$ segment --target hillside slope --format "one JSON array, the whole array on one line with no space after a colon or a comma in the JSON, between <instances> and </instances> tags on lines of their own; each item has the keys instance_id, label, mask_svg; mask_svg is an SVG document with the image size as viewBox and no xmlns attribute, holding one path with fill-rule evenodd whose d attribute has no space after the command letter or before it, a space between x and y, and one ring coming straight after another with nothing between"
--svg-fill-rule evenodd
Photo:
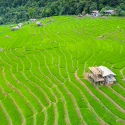
<instances>
[{"instance_id":1,"label":"hillside slope","mask_svg":"<svg viewBox=\"0 0 125 125\"><path fill-rule=\"evenodd\" d=\"M100 18L83 17L79 18L72 16L60 16L49 18L41 19L44 25L38 28L35 23L25 24L17 31L11 31L10 26L0 26L0 46L1 50L0 55L0 124L5 125L10 124L15 125L19 125L23 124L28 125L44 125L42 124L51 125L83 125L81 124L96 125L103 124L118 125L125 124L125 85L124 81L125 75L125 67L124 63L125 55L125 31L124 18L111 17L106 19ZM97 85L99 86L94 86L87 81L83 76L83 72L87 72L89 66L98 66L103 65L111 69L116 75L117 83L108 87ZM53 21L50 20L53 18Z\"/></svg>"}]
</instances>

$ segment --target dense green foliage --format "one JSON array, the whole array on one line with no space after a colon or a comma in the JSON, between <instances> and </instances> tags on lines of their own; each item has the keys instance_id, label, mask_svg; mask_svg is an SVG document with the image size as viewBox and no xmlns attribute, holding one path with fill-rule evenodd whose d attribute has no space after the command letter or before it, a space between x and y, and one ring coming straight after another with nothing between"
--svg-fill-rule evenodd
<instances>
[{"instance_id":1,"label":"dense green foliage","mask_svg":"<svg viewBox=\"0 0 125 125\"><path fill-rule=\"evenodd\" d=\"M69 15L84 14L89 13L93 10L100 10L100 11L105 9L105 5L110 7L106 7L107 8L112 8L112 9L116 8L116 14L119 15L125 15L125 1L123 0L57 0L59 1L55 0L1 0L0 3L0 24L15 23L26 21L31 18L35 18L39 19L44 17L62 15Z\"/></svg>"}]
</instances>

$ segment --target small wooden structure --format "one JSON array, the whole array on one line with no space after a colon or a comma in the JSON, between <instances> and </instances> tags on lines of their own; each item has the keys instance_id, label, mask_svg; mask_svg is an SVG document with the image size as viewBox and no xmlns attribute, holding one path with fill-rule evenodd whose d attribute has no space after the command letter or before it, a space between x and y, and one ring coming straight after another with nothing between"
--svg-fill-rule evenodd
<instances>
[{"instance_id":1,"label":"small wooden structure","mask_svg":"<svg viewBox=\"0 0 125 125\"><path fill-rule=\"evenodd\" d=\"M89 68L91 72L88 76L90 77L88 78L90 78L95 82L93 83L98 82L101 84L105 84L109 85L110 84L115 84L113 83L117 80L114 78L114 75L117 75L115 74L110 70L106 67L102 66L98 66L100 67L89 67Z\"/></svg>"},{"instance_id":2,"label":"small wooden structure","mask_svg":"<svg viewBox=\"0 0 125 125\"><path fill-rule=\"evenodd\" d=\"M76 17L82 17L82 15L80 14Z\"/></svg>"},{"instance_id":3,"label":"small wooden structure","mask_svg":"<svg viewBox=\"0 0 125 125\"><path fill-rule=\"evenodd\" d=\"M18 27L22 27L22 23L20 23L19 22Z\"/></svg>"},{"instance_id":4,"label":"small wooden structure","mask_svg":"<svg viewBox=\"0 0 125 125\"><path fill-rule=\"evenodd\" d=\"M11 30L12 31L20 29L19 28L17 25L16 27L12 27Z\"/></svg>"},{"instance_id":5,"label":"small wooden structure","mask_svg":"<svg viewBox=\"0 0 125 125\"><path fill-rule=\"evenodd\" d=\"M16 25L15 30L18 30L20 28L17 26Z\"/></svg>"},{"instance_id":6,"label":"small wooden structure","mask_svg":"<svg viewBox=\"0 0 125 125\"><path fill-rule=\"evenodd\" d=\"M114 10L106 10L102 13L107 14L114 14Z\"/></svg>"},{"instance_id":7,"label":"small wooden structure","mask_svg":"<svg viewBox=\"0 0 125 125\"><path fill-rule=\"evenodd\" d=\"M96 68L98 67L89 67L89 68L92 73L89 74L89 78L90 76L94 81L95 82L102 82L103 83L104 82L104 78L102 77L102 73Z\"/></svg>"},{"instance_id":8,"label":"small wooden structure","mask_svg":"<svg viewBox=\"0 0 125 125\"><path fill-rule=\"evenodd\" d=\"M35 22L37 20L35 19L30 19L31 22Z\"/></svg>"},{"instance_id":9,"label":"small wooden structure","mask_svg":"<svg viewBox=\"0 0 125 125\"><path fill-rule=\"evenodd\" d=\"M98 17L99 15L99 11L98 10L94 10L93 12L92 10L91 16Z\"/></svg>"},{"instance_id":10,"label":"small wooden structure","mask_svg":"<svg viewBox=\"0 0 125 125\"><path fill-rule=\"evenodd\" d=\"M40 21L35 23L38 25L36 26L42 26L42 22Z\"/></svg>"},{"instance_id":11,"label":"small wooden structure","mask_svg":"<svg viewBox=\"0 0 125 125\"><path fill-rule=\"evenodd\" d=\"M12 26L11 31L14 31L16 29L13 27Z\"/></svg>"}]
</instances>

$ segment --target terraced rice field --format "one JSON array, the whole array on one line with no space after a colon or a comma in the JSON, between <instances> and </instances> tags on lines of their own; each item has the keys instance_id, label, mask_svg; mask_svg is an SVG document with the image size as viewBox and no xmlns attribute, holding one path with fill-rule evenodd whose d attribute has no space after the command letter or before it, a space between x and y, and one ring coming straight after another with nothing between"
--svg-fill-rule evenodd
<instances>
[{"instance_id":1,"label":"terraced rice field","mask_svg":"<svg viewBox=\"0 0 125 125\"><path fill-rule=\"evenodd\" d=\"M120 125L125 124L125 73L125 18L109 17L106 19L86 17L78 18L74 16L61 16L57 17L53 17L54 21L50 22L50 18L46 18L41 20L45 26L37 27L34 23L26 24L17 31L9 31L12 29L8 26L0 26L0 47L4 49L0 54L0 125L87 125L101 125L99 124ZM110 86L94 86L87 81L83 76L83 72L87 72L89 66L100 66L100 64L109 68L116 74L117 84Z\"/></svg>"}]
</instances>

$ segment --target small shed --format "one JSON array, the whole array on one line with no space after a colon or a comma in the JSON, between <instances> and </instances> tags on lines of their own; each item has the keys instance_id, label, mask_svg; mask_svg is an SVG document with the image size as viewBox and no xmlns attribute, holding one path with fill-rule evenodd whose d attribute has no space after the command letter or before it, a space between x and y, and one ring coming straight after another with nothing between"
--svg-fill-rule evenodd
<instances>
[{"instance_id":1,"label":"small shed","mask_svg":"<svg viewBox=\"0 0 125 125\"><path fill-rule=\"evenodd\" d=\"M82 15L80 14L76 17L82 17Z\"/></svg>"},{"instance_id":2,"label":"small shed","mask_svg":"<svg viewBox=\"0 0 125 125\"><path fill-rule=\"evenodd\" d=\"M22 27L22 23L20 23L19 22L18 27Z\"/></svg>"},{"instance_id":3,"label":"small shed","mask_svg":"<svg viewBox=\"0 0 125 125\"><path fill-rule=\"evenodd\" d=\"M114 14L114 10L106 10L102 13L107 14Z\"/></svg>"},{"instance_id":4,"label":"small shed","mask_svg":"<svg viewBox=\"0 0 125 125\"><path fill-rule=\"evenodd\" d=\"M11 31L14 31L16 29L13 27L12 26Z\"/></svg>"},{"instance_id":5,"label":"small shed","mask_svg":"<svg viewBox=\"0 0 125 125\"><path fill-rule=\"evenodd\" d=\"M12 27L11 30L12 31L20 29L19 28L17 25L16 27Z\"/></svg>"},{"instance_id":6,"label":"small shed","mask_svg":"<svg viewBox=\"0 0 125 125\"><path fill-rule=\"evenodd\" d=\"M42 22L40 21L35 23L38 25L36 26L42 26Z\"/></svg>"},{"instance_id":7,"label":"small shed","mask_svg":"<svg viewBox=\"0 0 125 125\"><path fill-rule=\"evenodd\" d=\"M18 30L20 28L17 26L16 25L15 30Z\"/></svg>"},{"instance_id":8,"label":"small shed","mask_svg":"<svg viewBox=\"0 0 125 125\"><path fill-rule=\"evenodd\" d=\"M102 73L96 68L98 67L89 67L89 68L92 73L88 74L90 75L88 76L92 78L94 82L104 82L104 78L102 77Z\"/></svg>"},{"instance_id":9,"label":"small shed","mask_svg":"<svg viewBox=\"0 0 125 125\"><path fill-rule=\"evenodd\" d=\"M30 19L31 22L35 22L37 20L35 19Z\"/></svg>"},{"instance_id":10,"label":"small shed","mask_svg":"<svg viewBox=\"0 0 125 125\"><path fill-rule=\"evenodd\" d=\"M55 19L51 18L50 21L51 22Z\"/></svg>"},{"instance_id":11,"label":"small shed","mask_svg":"<svg viewBox=\"0 0 125 125\"><path fill-rule=\"evenodd\" d=\"M111 76L107 76L106 79L106 83L109 84L115 84L113 83L117 80L113 77L115 76L109 75Z\"/></svg>"},{"instance_id":12,"label":"small shed","mask_svg":"<svg viewBox=\"0 0 125 125\"><path fill-rule=\"evenodd\" d=\"M92 78L94 82L100 82L98 83L109 84L107 85L111 84L115 84L113 83L117 80L113 77L117 74L114 74L111 70L104 66L100 66L98 67L89 67L89 68L92 73L91 72L88 76Z\"/></svg>"},{"instance_id":13,"label":"small shed","mask_svg":"<svg viewBox=\"0 0 125 125\"><path fill-rule=\"evenodd\" d=\"M93 12L92 10L91 16L98 17L99 15L99 11L98 10L94 10Z\"/></svg>"}]
</instances>

